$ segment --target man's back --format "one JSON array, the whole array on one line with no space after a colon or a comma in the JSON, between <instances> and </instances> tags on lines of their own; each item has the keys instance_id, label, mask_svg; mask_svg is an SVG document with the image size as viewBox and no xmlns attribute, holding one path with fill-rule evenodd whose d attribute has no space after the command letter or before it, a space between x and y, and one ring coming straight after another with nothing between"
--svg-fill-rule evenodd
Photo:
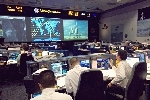
<instances>
[{"instance_id":1,"label":"man's back","mask_svg":"<svg viewBox=\"0 0 150 100\"><path fill-rule=\"evenodd\" d=\"M66 91L69 93L73 92L74 96L75 96L77 89L80 76L80 75L83 71L87 69L88 68L83 68L79 65L76 65L74 68L67 72L65 83L66 85L65 84L66 88Z\"/></svg>"},{"instance_id":2,"label":"man's back","mask_svg":"<svg viewBox=\"0 0 150 100\"><path fill-rule=\"evenodd\" d=\"M71 96L70 96L66 94L55 92L55 89L53 88L47 88L43 90L41 95L31 99L29 100L72 100Z\"/></svg>"},{"instance_id":3,"label":"man's back","mask_svg":"<svg viewBox=\"0 0 150 100\"><path fill-rule=\"evenodd\" d=\"M116 83L120 85L122 87L126 88L127 83L130 77L132 69L130 65L125 61L120 61L116 70L116 76L111 82L116 84Z\"/></svg>"}]
</instances>

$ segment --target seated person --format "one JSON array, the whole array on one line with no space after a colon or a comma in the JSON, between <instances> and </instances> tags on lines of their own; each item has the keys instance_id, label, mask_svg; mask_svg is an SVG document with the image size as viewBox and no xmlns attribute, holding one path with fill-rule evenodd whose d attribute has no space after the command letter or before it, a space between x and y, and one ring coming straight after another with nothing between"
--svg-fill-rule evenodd
<instances>
[{"instance_id":1,"label":"seated person","mask_svg":"<svg viewBox=\"0 0 150 100\"><path fill-rule=\"evenodd\" d=\"M80 47L80 49L87 49L87 45L83 43Z\"/></svg>"},{"instance_id":2,"label":"seated person","mask_svg":"<svg viewBox=\"0 0 150 100\"><path fill-rule=\"evenodd\" d=\"M81 72L85 70L88 68L85 68L81 67L79 63L80 63L78 59L76 58L72 58L69 60L70 68L73 68L67 72L65 79L65 84L67 93L71 94L72 92L74 97L76 94L77 89L78 85L79 78L81 73L83 73Z\"/></svg>"},{"instance_id":3,"label":"seated person","mask_svg":"<svg viewBox=\"0 0 150 100\"><path fill-rule=\"evenodd\" d=\"M87 49L88 47L88 41L84 41L86 42L83 42L79 49Z\"/></svg>"},{"instance_id":4,"label":"seated person","mask_svg":"<svg viewBox=\"0 0 150 100\"><path fill-rule=\"evenodd\" d=\"M41 95L31 99L29 100L72 100L71 96L70 96L66 94L55 92L55 86L57 82L56 81L55 76L53 71L49 70L44 70L46 71L42 71L39 75L39 79L38 84L42 92L42 93Z\"/></svg>"},{"instance_id":5,"label":"seated person","mask_svg":"<svg viewBox=\"0 0 150 100\"><path fill-rule=\"evenodd\" d=\"M113 62L114 61L110 60L110 64L112 68L113 69L114 69L116 73L116 77L109 83L107 87L108 87L106 90L106 96L107 98L107 94L108 92L122 95L125 95L125 91L124 90L126 87L128 81L130 77L132 69L130 65L128 64L126 60L127 58L127 52L124 50L119 50L117 56L116 54L117 61L119 62L118 65L117 69L113 64Z\"/></svg>"}]
</instances>

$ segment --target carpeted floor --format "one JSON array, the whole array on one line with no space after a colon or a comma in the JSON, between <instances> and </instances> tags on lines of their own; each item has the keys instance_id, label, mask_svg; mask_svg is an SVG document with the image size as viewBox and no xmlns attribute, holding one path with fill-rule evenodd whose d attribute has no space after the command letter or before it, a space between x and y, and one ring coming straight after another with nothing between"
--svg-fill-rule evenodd
<instances>
[{"instance_id":1,"label":"carpeted floor","mask_svg":"<svg viewBox=\"0 0 150 100\"><path fill-rule=\"evenodd\" d=\"M19 83L15 83L17 82L13 83L12 83L8 85L5 85L1 86L0 90L2 90L1 100L28 100L28 98L25 87L23 86L25 85L19 85Z\"/></svg>"}]
</instances>

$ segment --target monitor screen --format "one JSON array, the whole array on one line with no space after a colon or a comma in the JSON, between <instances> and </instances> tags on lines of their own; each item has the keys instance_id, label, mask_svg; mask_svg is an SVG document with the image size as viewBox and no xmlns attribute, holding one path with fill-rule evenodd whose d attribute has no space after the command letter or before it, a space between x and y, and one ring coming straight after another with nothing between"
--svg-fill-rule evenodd
<instances>
[{"instance_id":1,"label":"monitor screen","mask_svg":"<svg viewBox=\"0 0 150 100\"><path fill-rule=\"evenodd\" d=\"M0 16L0 27L1 25L0 30L0 36L2 36L6 39L3 40L6 42L15 42L19 41L19 42L23 41L23 42L27 41L26 32L26 28L25 17L21 17L5 16Z\"/></svg>"},{"instance_id":2,"label":"monitor screen","mask_svg":"<svg viewBox=\"0 0 150 100\"><path fill-rule=\"evenodd\" d=\"M39 70L39 62L32 61L28 61L26 62L27 64L27 69L28 67L27 74L27 75L31 75L32 74L35 72L38 73L35 71Z\"/></svg>"},{"instance_id":3,"label":"monitor screen","mask_svg":"<svg viewBox=\"0 0 150 100\"><path fill-rule=\"evenodd\" d=\"M62 23L61 19L57 18L52 18L36 17L31 17L31 33L32 41L61 41L61 36L63 33L62 29L63 30L61 25Z\"/></svg>"},{"instance_id":4,"label":"monitor screen","mask_svg":"<svg viewBox=\"0 0 150 100\"><path fill-rule=\"evenodd\" d=\"M95 46L95 44L93 44L89 46L91 47L89 48L94 48Z\"/></svg>"},{"instance_id":5,"label":"monitor screen","mask_svg":"<svg viewBox=\"0 0 150 100\"><path fill-rule=\"evenodd\" d=\"M32 56L36 56L36 52L32 52Z\"/></svg>"},{"instance_id":6,"label":"monitor screen","mask_svg":"<svg viewBox=\"0 0 150 100\"><path fill-rule=\"evenodd\" d=\"M134 56L132 57L139 57L140 61L141 62L145 62L146 58L145 60L145 54L143 53L137 53L132 55Z\"/></svg>"},{"instance_id":7,"label":"monitor screen","mask_svg":"<svg viewBox=\"0 0 150 100\"><path fill-rule=\"evenodd\" d=\"M125 50L125 47L123 46L122 45L120 49L122 50Z\"/></svg>"},{"instance_id":8,"label":"monitor screen","mask_svg":"<svg viewBox=\"0 0 150 100\"><path fill-rule=\"evenodd\" d=\"M66 75L67 71L69 70L69 66L67 62L68 61L62 61L60 62L55 62L51 63L51 68L55 75L55 76L59 76Z\"/></svg>"},{"instance_id":9,"label":"monitor screen","mask_svg":"<svg viewBox=\"0 0 150 100\"><path fill-rule=\"evenodd\" d=\"M85 67L90 68L90 61L88 60L80 60L80 65L81 67Z\"/></svg>"},{"instance_id":10,"label":"monitor screen","mask_svg":"<svg viewBox=\"0 0 150 100\"><path fill-rule=\"evenodd\" d=\"M42 56L46 56L49 55L49 51L43 51L42 54Z\"/></svg>"},{"instance_id":11,"label":"monitor screen","mask_svg":"<svg viewBox=\"0 0 150 100\"><path fill-rule=\"evenodd\" d=\"M3 55L1 54L0 54L1 57Z\"/></svg>"},{"instance_id":12,"label":"monitor screen","mask_svg":"<svg viewBox=\"0 0 150 100\"><path fill-rule=\"evenodd\" d=\"M10 53L9 54L9 60L17 60L17 58L20 53L18 52L12 52Z\"/></svg>"},{"instance_id":13,"label":"monitor screen","mask_svg":"<svg viewBox=\"0 0 150 100\"><path fill-rule=\"evenodd\" d=\"M148 58L149 60L150 58L150 54L147 54Z\"/></svg>"},{"instance_id":14,"label":"monitor screen","mask_svg":"<svg viewBox=\"0 0 150 100\"><path fill-rule=\"evenodd\" d=\"M41 95L43 93L39 92L41 93L36 93L32 94L32 98L34 98Z\"/></svg>"},{"instance_id":15,"label":"monitor screen","mask_svg":"<svg viewBox=\"0 0 150 100\"><path fill-rule=\"evenodd\" d=\"M127 57L126 62L127 60L127 64L128 62L130 66L131 66L132 68L135 63L140 61L139 57Z\"/></svg>"},{"instance_id":16,"label":"monitor screen","mask_svg":"<svg viewBox=\"0 0 150 100\"><path fill-rule=\"evenodd\" d=\"M110 58L98 58L97 61L97 68L108 69L112 68L110 66Z\"/></svg>"},{"instance_id":17,"label":"monitor screen","mask_svg":"<svg viewBox=\"0 0 150 100\"><path fill-rule=\"evenodd\" d=\"M88 39L88 21L86 20L63 20L64 35L64 40L84 40Z\"/></svg>"}]
</instances>

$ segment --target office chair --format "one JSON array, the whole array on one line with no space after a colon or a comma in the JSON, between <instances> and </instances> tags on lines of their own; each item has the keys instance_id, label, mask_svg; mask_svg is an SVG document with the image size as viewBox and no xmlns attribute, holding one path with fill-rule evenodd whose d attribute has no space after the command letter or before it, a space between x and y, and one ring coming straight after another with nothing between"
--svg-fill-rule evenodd
<instances>
[{"instance_id":1,"label":"office chair","mask_svg":"<svg viewBox=\"0 0 150 100\"><path fill-rule=\"evenodd\" d=\"M126 96L127 100L139 100L140 96L142 96L143 92L144 83L146 79L147 73L147 66L146 62L138 62L140 63L136 63L133 68L132 70L131 77L128 82L127 87Z\"/></svg>"},{"instance_id":2,"label":"office chair","mask_svg":"<svg viewBox=\"0 0 150 100\"><path fill-rule=\"evenodd\" d=\"M27 53L23 53L22 55L21 53L20 60L20 70L21 78L25 77L26 75L27 77L27 63L25 62L30 61L34 61L34 57L33 59L32 55L28 55Z\"/></svg>"},{"instance_id":3,"label":"office chair","mask_svg":"<svg viewBox=\"0 0 150 100\"><path fill-rule=\"evenodd\" d=\"M7 65L8 57L6 56L0 56L0 65L2 65L6 66Z\"/></svg>"},{"instance_id":4,"label":"office chair","mask_svg":"<svg viewBox=\"0 0 150 100\"><path fill-rule=\"evenodd\" d=\"M81 73L80 78L78 85L77 94L76 92L75 100L104 100L104 88L103 79L103 75L101 71L100 70L96 70L90 69L91 70L87 70Z\"/></svg>"},{"instance_id":5,"label":"office chair","mask_svg":"<svg viewBox=\"0 0 150 100\"><path fill-rule=\"evenodd\" d=\"M2 83L7 80L8 76L7 74L8 70L8 67L6 67L8 59L8 57L6 56L0 56L0 80Z\"/></svg>"},{"instance_id":6,"label":"office chair","mask_svg":"<svg viewBox=\"0 0 150 100\"><path fill-rule=\"evenodd\" d=\"M147 73L147 66L146 62L139 62L135 64L132 70L130 79L129 80L127 84L127 86L125 92L125 96L119 96L115 94L110 94L114 96L113 97L117 98L113 100L139 100L139 98L143 95L144 83L146 79Z\"/></svg>"}]
</instances>

